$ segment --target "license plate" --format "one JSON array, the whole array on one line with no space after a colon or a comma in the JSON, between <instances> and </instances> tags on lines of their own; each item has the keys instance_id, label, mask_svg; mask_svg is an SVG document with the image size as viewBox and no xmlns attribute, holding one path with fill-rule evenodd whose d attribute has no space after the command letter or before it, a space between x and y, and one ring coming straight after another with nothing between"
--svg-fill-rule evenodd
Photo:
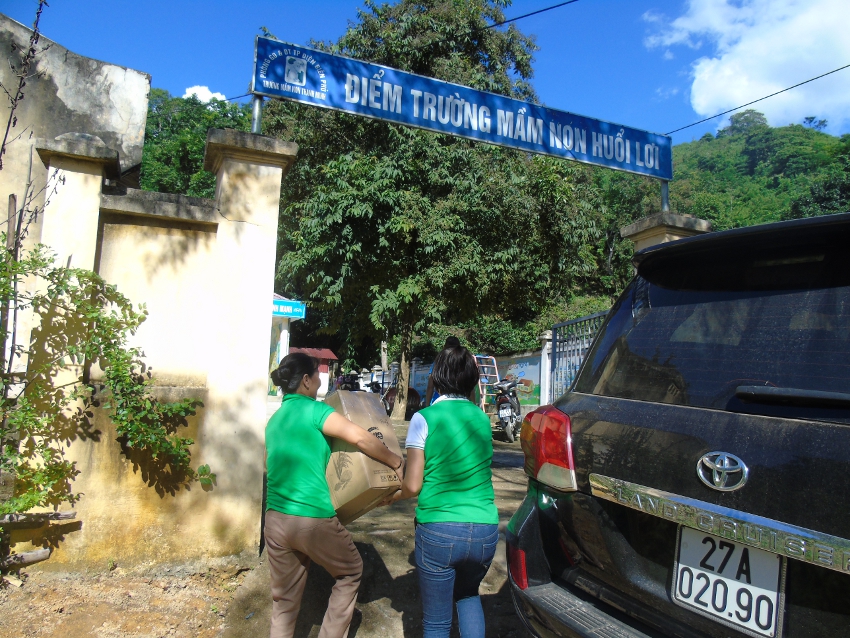
<instances>
[{"instance_id":1,"label":"license plate","mask_svg":"<svg viewBox=\"0 0 850 638\"><path fill-rule=\"evenodd\" d=\"M776 554L691 529L682 527L680 531L673 587L673 599L675 603L753 636L775 638L780 638L784 603L784 559Z\"/></svg>"},{"instance_id":2,"label":"license plate","mask_svg":"<svg viewBox=\"0 0 850 638\"><path fill-rule=\"evenodd\" d=\"M512 411L510 407L503 407L499 409L499 416L503 418L510 418L512 414Z\"/></svg>"}]
</instances>

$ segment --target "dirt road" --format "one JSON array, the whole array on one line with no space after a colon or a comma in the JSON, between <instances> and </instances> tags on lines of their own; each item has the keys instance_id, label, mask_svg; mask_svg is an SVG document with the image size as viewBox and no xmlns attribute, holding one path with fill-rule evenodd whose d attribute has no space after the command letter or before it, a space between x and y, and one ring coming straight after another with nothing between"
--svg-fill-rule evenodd
<instances>
[{"instance_id":1,"label":"dirt road","mask_svg":"<svg viewBox=\"0 0 850 638\"><path fill-rule=\"evenodd\" d=\"M109 637L254 638L268 635L271 605L267 563L249 559L220 560L212 564L159 566L126 570L103 565L103 571L80 574L58 574L33 570L23 587L0 590L0 636L29 636L71 638L86 636ZM421 636L421 612L417 579L413 561L414 536L413 523L414 500L371 512L348 526L364 561L364 575L350 636L359 638L410 637ZM488 637L519 638L526 635L514 612L506 582L507 574L503 534L492 566L481 587ZM510 518L524 496L526 484L519 445L495 442L493 470L495 491L502 525ZM319 566L312 566L295 635L300 638L316 637L333 581ZM407 428L396 429L403 440Z\"/></svg>"}]
</instances>

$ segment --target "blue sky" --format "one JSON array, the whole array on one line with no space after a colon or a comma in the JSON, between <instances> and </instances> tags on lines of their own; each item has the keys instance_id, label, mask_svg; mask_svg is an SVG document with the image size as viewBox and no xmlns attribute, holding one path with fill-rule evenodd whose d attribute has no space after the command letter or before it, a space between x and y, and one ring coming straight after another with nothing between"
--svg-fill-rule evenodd
<instances>
[{"instance_id":1,"label":"blue sky","mask_svg":"<svg viewBox=\"0 0 850 638\"><path fill-rule=\"evenodd\" d=\"M583 0L516 23L523 32L538 37L534 83L542 102L547 106L660 133L664 133L846 64L850 64L850 40L844 32L850 21L850 3L845 0ZM152 85L180 96L191 86L203 86L229 97L245 94L250 80L254 37L264 25L280 39L300 44L338 38L363 4L357 0L245 0L226 2L219 0L147 0L140 2L93 0L52 0L42 17L42 32L74 52L147 72L152 75ZM775 126L801 121L808 114L829 120L828 133L850 133L850 73L848 69L752 107L764 112ZM1 11L29 26L37 3L33 0L4 0ZM558 0L517 0L504 12L509 18L556 4ZM724 120L719 119L673 134L674 143L687 142L717 128Z\"/></svg>"}]
</instances>

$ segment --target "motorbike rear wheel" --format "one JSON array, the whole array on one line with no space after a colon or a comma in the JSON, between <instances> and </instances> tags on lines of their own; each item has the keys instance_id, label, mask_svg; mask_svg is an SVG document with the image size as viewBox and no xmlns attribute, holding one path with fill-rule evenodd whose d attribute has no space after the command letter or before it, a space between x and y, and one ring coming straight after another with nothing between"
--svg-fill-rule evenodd
<instances>
[{"instance_id":1,"label":"motorbike rear wheel","mask_svg":"<svg viewBox=\"0 0 850 638\"><path fill-rule=\"evenodd\" d=\"M514 424L513 419L504 423L504 431L507 439L509 443L513 443L515 440Z\"/></svg>"}]
</instances>

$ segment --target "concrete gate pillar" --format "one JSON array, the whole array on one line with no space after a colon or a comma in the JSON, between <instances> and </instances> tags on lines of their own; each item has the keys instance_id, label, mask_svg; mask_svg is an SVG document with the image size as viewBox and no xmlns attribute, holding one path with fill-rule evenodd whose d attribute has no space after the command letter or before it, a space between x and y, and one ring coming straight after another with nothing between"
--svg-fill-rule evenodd
<instances>
[{"instance_id":1,"label":"concrete gate pillar","mask_svg":"<svg viewBox=\"0 0 850 638\"><path fill-rule=\"evenodd\" d=\"M654 245L706 233L712 231L712 224L708 221L688 215L683 215L667 212L663 212L639 220L620 229L621 237L632 240L635 246L635 251L639 251Z\"/></svg>"},{"instance_id":2,"label":"concrete gate pillar","mask_svg":"<svg viewBox=\"0 0 850 638\"><path fill-rule=\"evenodd\" d=\"M50 247L57 255L58 264L95 271L102 181L104 177L117 178L120 174L118 153L110 150L98 137L73 133L60 136L54 140L36 140L36 150L48 171L40 242Z\"/></svg>"},{"instance_id":3,"label":"concrete gate pillar","mask_svg":"<svg viewBox=\"0 0 850 638\"><path fill-rule=\"evenodd\" d=\"M24 240L22 251L36 242L45 245L56 254L57 265L94 271L98 246L98 233L103 177L120 178L120 167L118 153L109 149L99 137L77 133L66 133L51 140L39 139L35 140L35 149L47 170L44 206L40 220L33 219L30 238ZM32 312L28 309L20 315L17 342L28 347L35 329ZM75 381L81 373L81 367L69 366L64 370L59 371L55 380L58 387ZM48 352L37 350L31 359L22 356L15 366L22 371L29 365L40 365L51 356ZM44 293L46 283L39 281L35 285Z\"/></svg>"},{"instance_id":4,"label":"concrete gate pillar","mask_svg":"<svg viewBox=\"0 0 850 638\"><path fill-rule=\"evenodd\" d=\"M215 322L207 376L207 397L204 447L207 461L218 470L218 475L247 480L251 485L240 484L239 489L261 496L261 472L245 472L250 467L263 467L262 449L241 449L240 442L263 440L267 409L269 341L272 325L270 301L273 292L281 181L296 158L297 144L248 133L215 129L208 132L204 167L217 175L215 203L218 225L215 253L216 272L211 273L219 298L227 302L209 310L209 320ZM259 511L255 511L257 532L259 538Z\"/></svg>"}]
</instances>

